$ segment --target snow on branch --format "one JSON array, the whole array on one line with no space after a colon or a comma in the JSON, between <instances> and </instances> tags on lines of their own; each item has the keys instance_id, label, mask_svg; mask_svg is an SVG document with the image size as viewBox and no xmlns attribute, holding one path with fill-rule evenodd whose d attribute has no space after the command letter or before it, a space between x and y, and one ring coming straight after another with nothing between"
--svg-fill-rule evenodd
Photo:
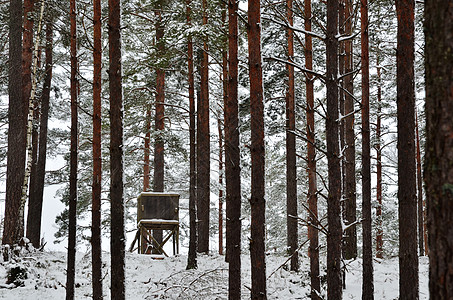
<instances>
[{"instance_id":1,"label":"snow on branch","mask_svg":"<svg viewBox=\"0 0 453 300\"><path fill-rule=\"evenodd\" d=\"M342 115L340 114L338 119L335 121L339 122L343 121L342 120L347 118L361 111L361 108L357 108L359 109L356 109L349 113L345 115Z\"/></svg>"},{"instance_id":2,"label":"snow on branch","mask_svg":"<svg viewBox=\"0 0 453 300\"><path fill-rule=\"evenodd\" d=\"M354 39L356 37L360 34L360 31L358 31L354 34L350 35L337 35L336 38L337 38L339 42L341 42Z\"/></svg>"},{"instance_id":3,"label":"snow on branch","mask_svg":"<svg viewBox=\"0 0 453 300\"><path fill-rule=\"evenodd\" d=\"M346 225L342 220L342 226L343 232L352 227L362 223L363 219L359 219L361 220L358 220Z\"/></svg>"},{"instance_id":4,"label":"snow on branch","mask_svg":"<svg viewBox=\"0 0 453 300\"><path fill-rule=\"evenodd\" d=\"M290 65L304 72L312 75L316 77L322 79L320 80L325 81L325 76L319 73L312 70L307 69L291 61L289 61L275 57L267 57L263 59L266 60L272 60Z\"/></svg>"},{"instance_id":5,"label":"snow on branch","mask_svg":"<svg viewBox=\"0 0 453 300\"><path fill-rule=\"evenodd\" d=\"M342 74L337 77L337 80L340 80L348 76L353 75L354 75L354 76L360 72L360 68L356 68L356 69L346 73Z\"/></svg>"},{"instance_id":6,"label":"snow on branch","mask_svg":"<svg viewBox=\"0 0 453 300\"><path fill-rule=\"evenodd\" d=\"M316 33L312 31L308 31L301 28L292 26L288 24L269 17L263 16L263 19L268 20L275 23L290 29L295 31L298 32L310 35L313 37L317 38L324 41L325 40L325 36Z\"/></svg>"}]
</instances>

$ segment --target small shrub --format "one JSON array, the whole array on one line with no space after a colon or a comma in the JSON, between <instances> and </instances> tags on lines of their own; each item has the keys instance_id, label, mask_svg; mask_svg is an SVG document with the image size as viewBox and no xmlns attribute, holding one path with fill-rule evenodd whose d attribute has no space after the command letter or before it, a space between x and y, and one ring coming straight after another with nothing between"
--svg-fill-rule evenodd
<instances>
[{"instance_id":1,"label":"small shrub","mask_svg":"<svg viewBox=\"0 0 453 300\"><path fill-rule=\"evenodd\" d=\"M26 268L19 266L15 266L17 267L12 267L7 273L7 284L13 284L17 287L22 286L24 286L24 280L28 278L28 274Z\"/></svg>"}]
</instances>

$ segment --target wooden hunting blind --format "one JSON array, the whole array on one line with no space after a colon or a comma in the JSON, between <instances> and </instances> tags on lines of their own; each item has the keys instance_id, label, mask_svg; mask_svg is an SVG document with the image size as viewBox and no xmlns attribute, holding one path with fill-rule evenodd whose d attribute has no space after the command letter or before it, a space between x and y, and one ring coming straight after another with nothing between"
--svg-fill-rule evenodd
<instances>
[{"instance_id":1,"label":"wooden hunting blind","mask_svg":"<svg viewBox=\"0 0 453 300\"><path fill-rule=\"evenodd\" d=\"M143 254L161 254L168 256L163 247L171 237L173 241L173 254L179 253L179 194L171 193L143 192L137 197L137 226L138 228L136 236L129 250L132 252L136 241L138 240L138 253ZM159 231L163 233L162 235L156 235ZM161 236L162 240L156 237Z\"/></svg>"}]
</instances>

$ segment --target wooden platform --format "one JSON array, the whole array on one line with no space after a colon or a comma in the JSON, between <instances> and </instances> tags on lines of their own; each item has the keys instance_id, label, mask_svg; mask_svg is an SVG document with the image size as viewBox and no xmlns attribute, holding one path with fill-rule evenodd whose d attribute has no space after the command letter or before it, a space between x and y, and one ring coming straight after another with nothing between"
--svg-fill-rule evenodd
<instances>
[{"instance_id":1,"label":"wooden platform","mask_svg":"<svg viewBox=\"0 0 453 300\"><path fill-rule=\"evenodd\" d=\"M166 243L172 238L173 244L173 255L179 254L179 220L152 219L141 219L138 223L138 227L136 235L133 241L129 250L131 253L135 250L134 246L138 240L138 245L137 249L139 254L151 254L153 251L168 257L168 255L163 248ZM162 230L164 233L162 243L159 243L153 236L153 230Z\"/></svg>"}]
</instances>

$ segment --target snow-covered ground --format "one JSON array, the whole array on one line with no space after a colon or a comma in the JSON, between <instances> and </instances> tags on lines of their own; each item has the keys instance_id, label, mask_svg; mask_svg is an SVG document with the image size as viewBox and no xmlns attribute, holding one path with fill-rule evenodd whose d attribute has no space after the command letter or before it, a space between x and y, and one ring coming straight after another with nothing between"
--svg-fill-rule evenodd
<instances>
[{"instance_id":1,"label":"snow-covered ground","mask_svg":"<svg viewBox=\"0 0 453 300\"><path fill-rule=\"evenodd\" d=\"M203 255L198 257L198 269L186 271L187 256L181 255L159 260L152 259L151 256L132 253L127 253L126 268L126 299L227 299L228 273L228 267L223 256L215 255ZM23 280L23 286L13 288L6 284L7 270L13 266L9 263L0 263L0 299L65 299L65 283L66 253L60 252L35 252L24 255L15 263L28 269L27 279ZM302 258L302 269L300 273L289 272L286 268L280 266L285 262L286 257L272 254L267 256L268 290L268 299L309 299L309 266L307 258ZM398 258L375 261L375 299L398 299ZM76 268L76 299L88 299L91 295L91 254L78 254ZM361 260L356 260L349 263L347 267L346 287L343 299L361 299ZM420 299L428 299L428 259L423 256L420 260ZM250 275L250 261L247 255L242 256L242 291L243 299L249 299ZM103 270L104 278L103 284L105 299L110 299L110 258L109 253L103 253L104 266Z\"/></svg>"}]
</instances>

